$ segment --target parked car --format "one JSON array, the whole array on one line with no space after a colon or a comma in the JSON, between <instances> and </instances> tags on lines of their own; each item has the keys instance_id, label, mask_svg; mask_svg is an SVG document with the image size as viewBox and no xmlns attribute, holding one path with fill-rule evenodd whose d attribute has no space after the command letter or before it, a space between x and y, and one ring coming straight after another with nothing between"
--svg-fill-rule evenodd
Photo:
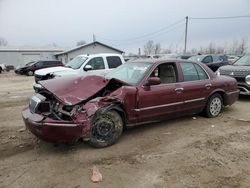
<instances>
[{"instance_id":1,"label":"parked car","mask_svg":"<svg viewBox=\"0 0 250 188\"><path fill-rule=\"evenodd\" d=\"M229 63L225 56L223 55L195 55L197 56L193 56L187 59L189 60L197 62L201 62L207 65L210 69L214 71L214 72L217 71L218 68L225 65L228 65Z\"/></svg>"},{"instance_id":2,"label":"parked car","mask_svg":"<svg viewBox=\"0 0 250 188\"><path fill-rule=\"evenodd\" d=\"M146 56L147 58L156 59L169 59L172 58L170 59L175 58L177 57L177 54L175 53L170 53L168 54L154 54Z\"/></svg>"},{"instance_id":3,"label":"parked car","mask_svg":"<svg viewBox=\"0 0 250 188\"><path fill-rule=\"evenodd\" d=\"M232 55L228 55L228 58L229 64L232 64L240 58L239 56Z\"/></svg>"},{"instance_id":4,"label":"parked car","mask_svg":"<svg viewBox=\"0 0 250 188\"><path fill-rule=\"evenodd\" d=\"M62 62L57 60L53 60L49 61L50 60L46 60L42 61L32 61L27 63L23 66L18 67L15 71L16 75L17 74L25 75L23 74L30 76L34 75L34 72L37 70L45 68L52 67L64 66Z\"/></svg>"},{"instance_id":5,"label":"parked car","mask_svg":"<svg viewBox=\"0 0 250 188\"><path fill-rule=\"evenodd\" d=\"M0 64L0 74L4 71L6 71L6 65L4 64Z\"/></svg>"},{"instance_id":6,"label":"parked car","mask_svg":"<svg viewBox=\"0 0 250 188\"><path fill-rule=\"evenodd\" d=\"M240 91L240 94L246 95L250 95L250 54L247 54L236 61L234 64L226 66L220 67L217 72L218 75L225 75L230 76L236 79L238 84L238 87Z\"/></svg>"},{"instance_id":7,"label":"parked car","mask_svg":"<svg viewBox=\"0 0 250 188\"><path fill-rule=\"evenodd\" d=\"M108 71L121 65L125 63L124 59L123 59L122 55L116 54L107 53L103 54L83 55L80 55L76 57L65 65L64 67L57 67L42 69L35 72L35 82L36 82L33 86L36 91L40 90L42 85L38 84L38 81L45 80L53 78L58 78L72 76L83 75L81 76L88 75L102 75L106 73Z\"/></svg>"},{"instance_id":8,"label":"parked car","mask_svg":"<svg viewBox=\"0 0 250 188\"><path fill-rule=\"evenodd\" d=\"M216 117L221 113L223 106L231 105L238 99L239 91L237 88L237 83L235 79L227 76L217 76L206 66L201 63L189 62L183 60L157 61L144 60L124 64L111 71L104 77L94 75L74 78L54 79L39 82L45 89L31 97L29 107L25 108L22 112L23 119L28 129L34 134L41 139L50 142L71 142L80 139L88 140L90 144L96 147L105 147L114 144L121 135L124 128L129 126L187 115L195 114L204 111L207 117Z\"/></svg>"}]
</instances>

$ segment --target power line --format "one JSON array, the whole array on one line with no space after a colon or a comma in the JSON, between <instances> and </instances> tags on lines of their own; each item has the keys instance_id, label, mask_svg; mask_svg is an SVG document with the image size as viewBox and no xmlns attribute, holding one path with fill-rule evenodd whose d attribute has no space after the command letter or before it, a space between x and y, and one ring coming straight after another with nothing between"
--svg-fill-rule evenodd
<instances>
[{"instance_id":1,"label":"power line","mask_svg":"<svg viewBox=\"0 0 250 188\"><path fill-rule=\"evenodd\" d=\"M165 30L177 25L185 21L183 20L185 19L180 19L182 20L179 20L174 23L164 27L160 29L150 33L148 33L144 35L136 37L125 39L111 39L100 36L97 36L100 38L104 40L111 41L118 41L116 42L123 41L131 41L140 39L150 36L154 35L158 33L164 32Z\"/></svg>"},{"instance_id":2,"label":"power line","mask_svg":"<svg viewBox=\"0 0 250 188\"><path fill-rule=\"evenodd\" d=\"M222 19L232 19L245 18L249 18L250 16L250 15L242 15L238 16L230 16L216 17L189 17L189 19L191 19L196 20L194 19L199 20L207 20Z\"/></svg>"},{"instance_id":3,"label":"power line","mask_svg":"<svg viewBox=\"0 0 250 188\"><path fill-rule=\"evenodd\" d=\"M184 26L182 23L182 25L178 24L180 25L175 25L174 27L170 28L163 33L159 33L156 35L150 38L158 38L160 36L165 35L172 31ZM120 43L115 45L114 43L111 45L116 46L125 46L133 44L135 44L135 42L123 41L117 41ZM143 41L146 39L141 39L138 41Z\"/></svg>"}]
</instances>

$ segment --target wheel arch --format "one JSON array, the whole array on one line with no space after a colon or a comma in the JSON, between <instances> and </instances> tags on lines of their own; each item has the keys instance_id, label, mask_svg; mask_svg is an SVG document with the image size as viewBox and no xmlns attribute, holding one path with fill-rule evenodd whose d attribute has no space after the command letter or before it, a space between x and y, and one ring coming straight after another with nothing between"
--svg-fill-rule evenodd
<instances>
[{"instance_id":1,"label":"wheel arch","mask_svg":"<svg viewBox=\"0 0 250 188\"><path fill-rule=\"evenodd\" d=\"M219 89L220 90L216 90L211 93L210 94L208 98L207 99L207 103L211 97L215 94L219 94L222 98L223 102L222 100L224 106L225 102L225 93L227 93L223 90Z\"/></svg>"}]
</instances>

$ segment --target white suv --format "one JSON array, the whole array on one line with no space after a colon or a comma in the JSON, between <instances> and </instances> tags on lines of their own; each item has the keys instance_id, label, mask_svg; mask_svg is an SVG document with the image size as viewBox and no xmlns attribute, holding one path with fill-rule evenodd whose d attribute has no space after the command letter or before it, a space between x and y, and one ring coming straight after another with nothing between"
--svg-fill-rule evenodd
<instances>
[{"instance_id":1,"label":"white suv","mask_svg":"<svg viewBox=\"0 0 250 188\"><path fill-rule=\"evenodd\" d=\"M57 78L69 76L80 75L84 76L87 75L103 75L108 71L121 65L125 63L125 62L122 55L109 53L105 53L103 54L81 55L80 55L76 57L65 65L64 67L59 66L59 67L48 68L42 69L35 71L35 82L37 82L33 85L35 90L41 88L41 85L37 83L39 82L37 81L45 80L53 78Z\"/></svg>"}]
</instances>

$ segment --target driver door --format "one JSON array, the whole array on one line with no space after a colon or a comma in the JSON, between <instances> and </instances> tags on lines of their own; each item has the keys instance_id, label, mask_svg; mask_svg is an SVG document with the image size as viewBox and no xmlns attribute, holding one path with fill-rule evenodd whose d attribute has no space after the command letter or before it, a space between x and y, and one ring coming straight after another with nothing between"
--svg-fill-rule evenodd
<instances>
[{"instance_id":1,"label":"driver door","mask_svg":"<svg viewBox=\"0 0 250 188\"><path fill-rule=\"evenodd\" d=\"M85 71L83 67L83 69L87 75L91 75L95 74L96 75L100 75L104 74L105 69L105 65L104 61L102 57L95 57L91 59L86 63L86 65L84 67L87 65L90 65L92 68L92 70Z\"/></svg>"},{"instance_id":2,"label":"driver door","mask_svg":"<svg viewBox=\"0 0 250 188\"><path fill-rule=\"evenodd\" d=\"M139 117L139 122L143 122L156 120L163 119L176 116L181 110L181 106L183 103L181 97L180 98L181 92L178 90L181 89L178 83L178 74L177 69L175 63L163 63L159 65L153 70L150 76L159 77L162 83L158 85L144 86L139 87L138 94L138 106L137 110ZM157 73L155 76L155 72Z\"/></svg>"}]
</instances>

